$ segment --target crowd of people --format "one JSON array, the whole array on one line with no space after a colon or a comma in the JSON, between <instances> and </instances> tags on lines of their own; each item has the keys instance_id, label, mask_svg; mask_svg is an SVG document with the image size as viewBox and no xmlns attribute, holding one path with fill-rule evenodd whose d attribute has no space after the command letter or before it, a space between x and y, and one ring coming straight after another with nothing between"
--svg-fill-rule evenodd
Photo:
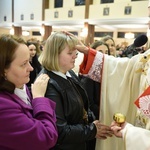
<instances>
[{"instance_id":1,"label":"crowd of people","mask_svg":"<svg viewBox=\"0 0 150 150\"><path fill-rule=\"evenodd\" d=\"M117 52L115 41L111 36L105 36L100 40L93 43L88 47L83 44L78 38L69 32L61 31L52 34L41 45L36 41L32 40L24 41L22 38L5 34L0 35L0 75L0 99L1 103L0 110L0 149L5 150L95 150L135 150L139 149L146 150L150 150L150 86L150 63L149 56L150 50L139 52L131 57L120 57ZM126 121L121 123L113 120L113 116L116 112L123 113L126 117ZM78 72L72 71L75 67L75 62L79 52L83 54L82 64L81 62Z\"/></svg>"}]
</instances>

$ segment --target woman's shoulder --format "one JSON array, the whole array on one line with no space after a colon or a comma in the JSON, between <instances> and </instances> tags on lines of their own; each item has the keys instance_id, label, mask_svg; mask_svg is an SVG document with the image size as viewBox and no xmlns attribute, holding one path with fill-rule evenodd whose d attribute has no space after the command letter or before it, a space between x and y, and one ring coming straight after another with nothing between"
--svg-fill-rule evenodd
<instances>
[{"instance_id":1,"label":"woman's shoulder","mask_svg":"<svg viewBox=\"0 0 150 150\"><path fill-rule=\"evenodd\" d=\"M0 95L0 103L1 103L0 107L0 111L14 108L18 108L16 109L20 108L21 103L20 105L19 102L22 103L24 103L14 94L12 94L4 92L5 93L1 92Z\"/></svg>"}]
</instances>

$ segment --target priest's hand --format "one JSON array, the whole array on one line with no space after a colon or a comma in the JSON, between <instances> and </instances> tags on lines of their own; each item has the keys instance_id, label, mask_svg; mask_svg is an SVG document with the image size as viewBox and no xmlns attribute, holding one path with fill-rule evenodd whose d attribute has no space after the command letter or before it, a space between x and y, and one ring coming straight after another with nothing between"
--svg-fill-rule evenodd
<instances>
[{"instance_id":1,"label":"priest's hand","mask_svg":"<svg viewBox=\"0 0 150 150\"><path fill-rule=\"evenodd\" d=\"M111 124L111 129L116 137L122 138L123 136L122 132L125 127L127 123L126 122L119 124L117 122L113 121Z\"/></svg>"},{"instance_id":2,"label":"priest's hand","mask_svg":"<svg viewBox=\"0 0 150 150\"><path fill-rule=\"evenodd\" d=\"M76 38L77 38L78 42L78 43L75 48L80 52L86 54L88 54L89 50L89 47L85 46L85 44L78 38L73 34L69 32L65 31L63 31L63 33L71 37L72 36Z\"/></svg>"}]
</instances>

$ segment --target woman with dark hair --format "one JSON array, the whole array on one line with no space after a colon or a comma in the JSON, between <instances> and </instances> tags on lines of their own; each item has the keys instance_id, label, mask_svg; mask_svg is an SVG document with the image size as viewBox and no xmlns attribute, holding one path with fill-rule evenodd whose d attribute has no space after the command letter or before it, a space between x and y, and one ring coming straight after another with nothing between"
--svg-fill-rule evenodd
<instances>
[{"instance_id":1,"label":"woman with dark hair","mask_svg":"<svg viewBox=\"0 0 150 150\"><path fill-rule=\"evenodd\" d=\"M116 57L116 47L114 39L109 35L104 36L101 40L103 42L107 44L109 48L110 52L110 56L111 55Z\"/></svg>"},{"instance_id":2,"label":"woman with dark hair","mask_svg":"<svg viewBox=\"0 0 150 150\"><path fill-rule=\"evenodd\" d=\"M18 38L10 35L1 35L0 38L0 83L0 136L0 149L3 150L48 150L53 147L56 143L57 139L57 133L55 111L55 103L48 98L44 97L48 82L49 78L46 74L41 74L36 80L31 87L32 97L26 85L25 85L29 80L29 74L33 69L29 62L30 57L28 48L22 38Z\"/></svg>"},{"instance_id":3,"label":"woman with dark hair","mask_svg":"<svg viewBox=\"0 0 150 150\"><path fill-rule=\"evenodd\" d=\"M28 40L27 45L29 49L30 55L30 63L33 68L33 71L30 72L30 80L27 84L28 88L31 89L31 85L34 81L38 74L41 70L42 68L40 63L39 63L37 54L38 44L37 42L29 41Z\"/></svg>"},{"instance_id":4,"label":"woman with dark hair","mask_svg":"<svg viewBox=\"0 0 150 150\"><path fill-rule=\"evenodd\" d=\"M96 42L92 43L90 47L105 54L111 55L110 54L110 50L108 45L102 41L101 40L97 40L99 41L94 41Z\"/></svg>"}]
</instances>

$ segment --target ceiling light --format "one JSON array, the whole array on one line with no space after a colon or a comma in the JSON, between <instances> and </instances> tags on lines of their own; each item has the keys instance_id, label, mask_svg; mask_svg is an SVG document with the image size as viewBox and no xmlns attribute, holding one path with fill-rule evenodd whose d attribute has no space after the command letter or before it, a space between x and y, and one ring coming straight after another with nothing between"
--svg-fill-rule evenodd
<instances>
[{"instance_id":1,"label":"ceiling light","mask_svg":"<svg viewBox=\"0 0 150 150\"><path fill-rule=\"evenodd\" d=\"M14 29L13 28L9 31L11 35L14 35Z\"/></svg>"},{"instance_id":2,"label":"ceiling light","mask_svg":"<svg viewBox=\"0 0 150 150\"><path fill-rule=\"evenodd\" d=\"M80 34L81 37L86 37L88 34L88 29L87 28L83 28Z\"/></svg>"},{"instance_id":3,"label":"ceiling light","mask_svg":"<svg viewBox=\"0 0 150 150\"><path fill-rule=\"evenodd\" d=\"M128 32L130 33L125 33L125 38L128 39L133 39L135 35L133 34L135 33Z\"/></svg>"},{"instance_id":4,"label":"ceiling light","mask_svg":"<svg viewBox=\"0 0 150 150\"><path fill-rule=\"evenodd\" d=\"M22 35L25 36L29 36L30 35L29 31L22 31Z\"/></svg>"}]
</instances>

